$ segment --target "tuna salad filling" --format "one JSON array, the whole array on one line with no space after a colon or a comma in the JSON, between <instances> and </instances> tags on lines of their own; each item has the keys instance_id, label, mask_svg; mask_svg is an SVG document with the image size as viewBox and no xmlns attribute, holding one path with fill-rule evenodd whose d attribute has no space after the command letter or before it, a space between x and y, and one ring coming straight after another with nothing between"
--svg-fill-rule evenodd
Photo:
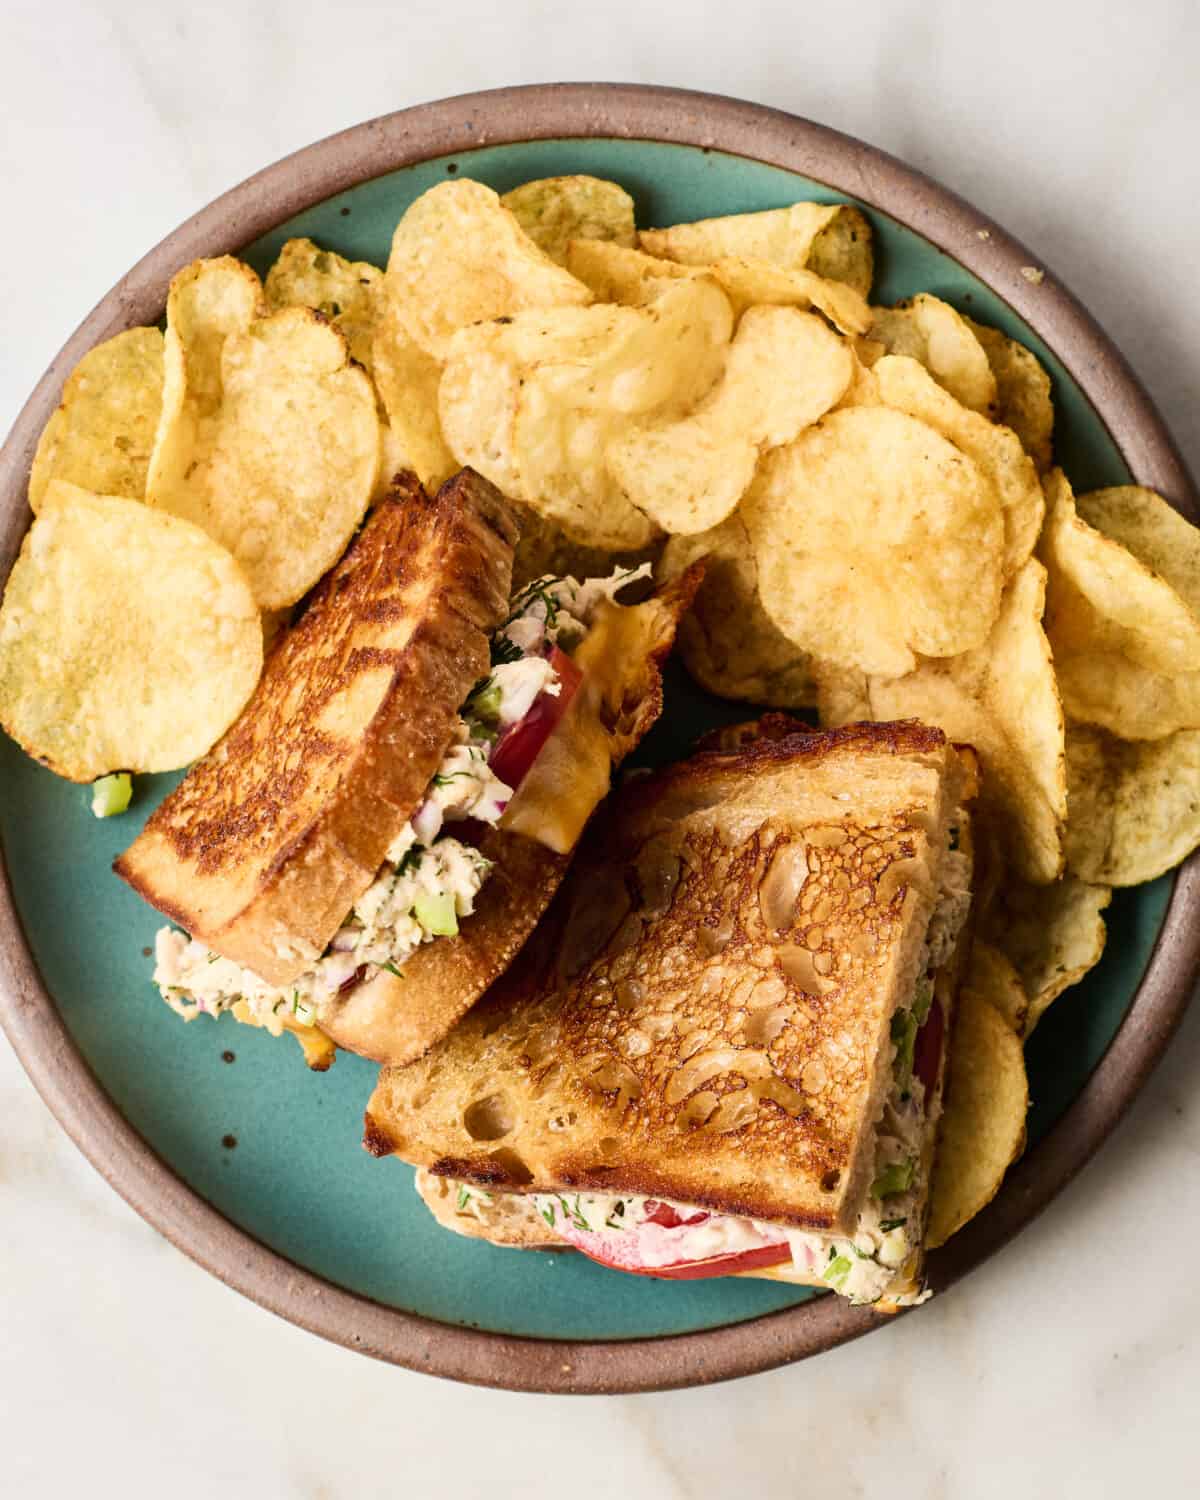
<instances>
[{"instance_id":1,"label":"tuna salad filling","mask_svg":"<svg viewBox=\"0 0 1200 1500\"><path fill-rule=\"evenodd\" d=\"M492 866L470 838L471 825L496 826L520 782L577 689L581 677L569 654L587 634L598 606L650 572L649 564L601 579L541 578L515 594L507 620L492 634L490 673L476 684L460 712L451 743L414 816L389 847L376 879L358 900L314 968L284 987L273 985L182 932L165 926L156 934L154 981L168 1005L186 1020L231 1010L241 1019L278 1034L288 1026L319 1026L323 1010L339 993L384 971L399 974L406 959L424 942L458 933L459 921L469 915Z\"/></svg>"}]
</instances>

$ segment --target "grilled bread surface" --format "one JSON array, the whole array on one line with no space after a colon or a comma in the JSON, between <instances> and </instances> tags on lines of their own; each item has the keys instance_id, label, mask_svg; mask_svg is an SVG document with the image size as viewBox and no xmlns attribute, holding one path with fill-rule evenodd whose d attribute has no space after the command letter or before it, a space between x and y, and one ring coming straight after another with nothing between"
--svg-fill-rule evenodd
<instances>
[{"instance_id":1,"label":"grilled bread surface","mask_svg":"<svg viewBox=\"0 0 1200 1500\"><path fill-rule=\"evenodd\" d=\"M165 800L113 868L151 904L217 952L248 967L272 984L286 984L311 967L378 870L388 848L416 810L452 736L455 717L475 681L489 669L489 634L507 615L516 528L501 492L472 471L463 470L429 499L411 474L402 474L338 564L320 584L300 621L274 646L252 700L226 735Z\"/></svg>"},{"instance_id":2,"label":"grilled bread surface","mask_svg":"<svg viewBox=\"0 0 1200 1500\"><path fill-rule=\"evenodd\" d=\"M957 758L939 731L904 722L781 736L725 752L713 751L626 786L597 817L552 915L514 967L462 1023L420 1062L382 1072L366 1116L366 1145L451 1177L509 1191L574 1189L664 1197L729 1213L835 1232L851 1231L870 1183L875 1122L890 1086L889 1019L917 982L951 814L962 790Z\"/></svg>"},{"instance_id":3,"label":"grilled bread surface","mask_svg":"<svg viewBox=\"0 0 1200 1500\"><path fill-rule=\"evenodd\" d=\"M661 667L672 646L678 621L689 606L703 573L696 567L636 606L607 606L574 657L584 676L578 691L513 797L502 825L486 834L480 850L494 865L458 935L421 945L405 962L399 975L383 970L332 1000L321 1026L337 1044L386 1064L401 1065L421 1055L446 1034L513 960L541 918L565 874L579 833L608 788L611 772L639 742L659 716L662 706Z\"/></svg>"}]
</instances>

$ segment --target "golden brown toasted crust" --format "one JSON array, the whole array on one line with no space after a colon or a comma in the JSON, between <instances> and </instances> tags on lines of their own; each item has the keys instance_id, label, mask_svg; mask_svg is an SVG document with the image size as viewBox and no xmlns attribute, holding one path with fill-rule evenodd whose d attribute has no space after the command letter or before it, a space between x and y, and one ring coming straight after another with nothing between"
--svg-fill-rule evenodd
<instances>
[{"instance_id":1,"label":"golden brown toasted crust","mask_svg":"<svg viewBox=\"0 0 1200 1500\"><path fill-rule=\"evenodd\" d=\"M661 666L673 642L676 627L698 585L702 570L693 569L636 606L610 606L593 626L574 657L585 676L568 709L521 784L501 827L488 832L480 851L495 864L459 934L422 945L405 963L400 975L378 970L371 979L342 993L322 1015L322 1027L340 1046L395 1067L419 1057L441 1039L512 962L550 903L566 871L578 834L608 789L611 772L639 742L658 717L662 706ZM536 840L535 833L553 841L561 853Z\"/></svg>"},{"instance_id":2,"label":"golden brown toasted crust","mask_svg":"<svg viewBox=\"0 0 1200 1500\"><path fill-rule=\"evenodd\" d=\"M275 984L286 984L309 968L378 871L387 849L414 812L446 749L458 710L489 661L488 635L507 615L515 526L504 496L474 472L464 469L429 499L412 475L403 474L336 567L319 586L302 618L271 651L256 693L233 727L160 806L114 868L145 899L208 946Z\"/></svg>"},{"instance_id":3,"label":"golden brown toasted crust","mask_svg":"<svg viewBox=\"0 0 1200 1500\"><path fill-rule=\"evenodd\" d=\"M383 1071L367 1111L367 1149L397 1154L440 1174L516 1191L577 1188L657 1196L769 1221L845 1232L857 1219L872 1168L874 1126L890 1083L888 1031L896 994L912 989L936 890L947 825L962 786L956 757L940 732L905 722L757 741L733 752L709 752L625 787L596 821L559 901L553 974L539 944L428 1057L405 1069Z\"/></svg>"}]
</instances>

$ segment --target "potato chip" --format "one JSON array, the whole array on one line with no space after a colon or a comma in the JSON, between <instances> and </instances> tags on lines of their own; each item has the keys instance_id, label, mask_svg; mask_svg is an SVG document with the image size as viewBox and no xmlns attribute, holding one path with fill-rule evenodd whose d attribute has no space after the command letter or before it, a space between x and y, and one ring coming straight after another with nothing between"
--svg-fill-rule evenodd
<instances>
[{"instance_id":1,"label":"potato chip","mask_svg":"<svg viewBox=\"0 0 1200 1500\"><path fill-rule=\"evenodd\" d=\"M872 234L868 222L859 210L846 206L802 202L781 209L707 219L664 229L643 231L639 236L640 247L652 255L691 265L708 265L730 256L765 261L786 270L809 270L821 277L851 285L864 299L869 294L873 272Z\"/></svg>"},{"instance_id":2,"label":"potato chip","mask_svg":"<svg viewBox=\"0 0 1200 1500\"><path fill-rule=\"evenodd\" d=\"M574 240L568 245L566 265L571 274L587 286L597 300L628 306L641 306L652 300L666 280L685 280L703 272L611 242L595 240Z\"/></svg>"},{"instance_id":3,"label":"potato chip","mask_svg":"<svg viewBox=\"0 0 1200 1500\"><path fill-rule=\"evenodd\" d=\"M1151 671L1115 652L1097 652L1070 656L1056 652L1056 666L1065 705L1070 716L1079 721L1098 725L1128 740L1156 740L1185 729L1200 728L1200 670L1170 675Z\"/></svg>"},{"instance_id":4,"label":"potato chip","mask_svg":"<svg viewBox=\"0 0 1200 1500\"><path fill-rule=\"evenodd\" d=\"M782 268L764 260L729 257L701 267L678 263L608 243L575 240L569 248L567 264L572 273L589 286L596 298L639 307L652 298L664 280L711 276L723 287L738 319L750 307L762 305L788 306L819 311L846 335L860 335L871 326L871 310L855 289L823 278L807 270Z\"/></svg>"},{"instance_id":5,"label":"potato chip","mask_svg":"<svg viewBox=\"0 0 1200 1500\"><path fill-rule=\"evenodd\" d=\"M633 200L623 187L614 182L585 175L569 175L530 181L503 195L500 201L513 215L525 233L557 264L566 266L568 243L574 239L611 242L632 248L636 242Z\"/></svg>"},{"instance_id":6,"label":"potato chip","mask_svg":"<svg viewBox=\"0 0 1200 1500\"><path fill-rule=\"evenodd\" d=\"M763 608L758 595L756 564L745 527L736 513L710 531L668 540L656 574L662 582L674 579L701 557L707 559L704 579L688 614L681 620L677 637L680 654L691 676L704 688L721 697L783 708L806 707L815 700L809 660L780 632Z\"/></svg>"},{"instance_id":7,"label":"potato chip","mask_svg":"<svg viewBox=\"0 0 1200 1500\"><path fill-rule=\"evenodd\" d=\"M915 358L961 404L988 417L993 414L997 399L997 384L984 349L962 316L945 302L927 294L920 294L891 308L874 308L870 331L871 339L885 346L887 353Z\"/></svg>"},{"instance_id":8,"label":"potato chip","mask_svg":"<svg viewBox=\"0 0 1200 1500\"><path fill-rule=\"evenodd\" d=\"M1068 807L1066 850L1069 868L1082 880L1101 885L1130 886L1153 880L1182 861L1200 842L1200 731L1182 731L1153 742L1126 743L1102 730L1075 725L1067 733Z\"/></svg>"},{"instance_id":9,"label":"potato chip","mask_svg":"<svg viewBox=\"0 0 1200 1500\"><path fill-rule=\"evenodd\" d=\"M1078 515L1069 484L1058 469L1044 479L1049 511L1039 549L1049 573L1046 621L1068 715L1081 722L1097 724L1127 738L1160 738L1178 729L1200 727L1200 619L1164 578L1151 571L1121 544L1092 527Z\"/></svg>"},{"instance_id":10,"label":"potato chip","mask_svg":"<svg viewBox=\"0 0 1200 1500\"><path fill-rule=\"evenodd\" d=\"M789 306L819 311L845 335L862 335L872 326L871 310L863 298L851 287L824 279L807 270L786 269L748 258L726 258L715 262L708 269L729 296L737 317L752 306L765 305Z\"/></svg>"},{"instance_id":11,"label":"potato chip","mask_svg":"<svg viewBox=\"0 0 1200 1500\"><path fill-rule=\"evenodd\" d=\"M1088 884L1068 874L1051 885L1032 885L1009 876L998 884L994 900L982 912L978 927L979 935L1002 952L1013 965L1030 1003L1022 1034L1027 1037L1051 1003L1069 987L1079 982L1101 958L1107 934L1101 912L1110 904L1112 893L1108 886Z\"/></svg>"},{"instance_id":12,"label":"potato chip","mask_svg":"<svg viewBox=\"0 0 1200 1500\"><path fill-rule=\"evenodd\" d=\"M418 346L406 335L398 317L391 315L390 300L385 291L372 345L372 368L376 389L387 417L387 428L382 437L381 482L385 489L400 468L411 468L428 492L433 492L456 471L457 465L444 436L439 419L439 391L443 370L441 364Z\"/></svg>"},{"instance_id":13,"label":"potato chip","mask_svg":"<svg viewBox=\"0 0 1200 1500\"><path fill-rule=\"evenodd\" d=\"M852 349L854 356L851 382L835 409L842 409L854 406L878 406L883 404L878 383L873 370L861 358L856 349Z\"/></svg>"},{"instance_id":14,"label":"potato chip","mask_svg":"<svg viewBox=\"0 0 1200 1500\"><path fill-rule=\"evenodd\" d=\"M265 280L264 293L268 309L275 310L291 306L306 306L324 314L345 337L352 357L371 373L373 364L372 345L379 318L384 288L383 271L368 263L351 261L331 251L321 249L308 238L287 240Z\"/></svg>"},{"instance_id":15,"label":"potato chip","mask_svg":"<svg viewBox=\"0 0 1200 1500\"><path fill-rule=\"evenodd\" d=\"M820 726L825 729L840 727L846 724L870 721L872 717L867 675L857 669L840 667L827 661L815 660L812 665L816 705Z\"/></svg>"},{"instance_id":16,"label":"potato chip","mask_svg":"<svg viewBox=\"0 0 1200 1500\"><path fill-rule=\"evenodd\" d=\"M790 442L838 401L852 379L854 358L847 345L818 317L786 307L755 307L744 314L728 354L724 375L690 415L674 423L640 427L613 441L608 450L608 468L627 498L671 534L692 534L713 528L734 510L753 477L760 450Z\"/></svg>"},{"instance_id":17,"label":"potato chip","mask_svg":"<svg viewBox=\"0 0 1200 1500\"><path fill-rule=\"evenodd\" d=\"M972 946L963 986L987 1001L1001 1015L1018 1036L1023 1034L1029 1007L1029 1001L1016 970L1008 958L996 948L983 940L976 940Z\"/></svg>"},{"instance_id":18,"label":"potato chip","mask_svg":"<svg viewBox=\"0 0 1200 1500\"><path fill-rule=\"evenodd\" d=\"M1022 1044L1002 1015L981 995L966 988L961 992L949 1050L945 1106L931 1185L931 1207L925 1245L932 1249L943 1244L993 1200L1010 1165L1023 1151L1029 1099Z\"/></svg>"},{"instance_id":19,"label":"potato chip","mask_svg":"<svg viewBox=\"0 0 1200 1500\"><path fill-rule=\"evenodd\" d=\"M456 330L470 324L535 308L584 305L592 300L590 291L532 241L494 192L479 182L460 178L431 187L410 206L395 231L386 274L389 296L403 330L418 347L439 359L446 358L450 338Z\"/></svg>"},{"instance_id":20,"label":"potato chip","mask_svg":"<svg viewBox=\"0 0 1200 1500\"><path fill-rule=\"evenodd\" d=\"M902 679L871 678L867 687L873 720L915 717L942 728L952 740L971 744L982 760L981 806L994 812L999 832L1017 869L1028 880L1045 883L1056 879L1062 868L1062 832L1067 810L1063 716L1049 647L1041 623L1046 584L1045 570L1032 558L1005 591L999 615L985 644L944 662L926 662Z\"/></svg>"},{"instance_id":21,"label":"potato chip","mask_svg":"<svg viewBox=\"0 0 1200 1500\"><path fill-rule=\"evenodd\" d=\"M897 677L915 668L917 655L950 656L983 644L996 618L1000 601L1004 527L995 493L971 460L922 422L887 407L855 407L832 413L792 443L767 455L742 510L756 553L763 604L780 629L804 651L839 665Z\"/></svg>"},{"instance_id":22,"label":"potato chip","mask_svg":"<svg viewBox=\"0 0 1200 1500\"><path fill-rule=\"evenodd\" d=\"M1041 549L1050 573L1047 624L1055 649L1066 657L1082 651L1114 651L1146 667L1169 674L1194 669L1200 660L1200 620L1165 579L1155 574L1122 545L1086 523L1078 513L1070 487L1060 470L1053 470L1046 480L1048 512Z\"/></svg>"},{"instance_id":23,"label":"potato chip","mask_svg":"<svg viewBox=\"0 0 1200 1500\"><path fill-rule=\"evenodd\" d=\"M995 488L1005 514L1005 576L1013 576L1033 552L1040 530L1046 506L1034 463L1024 451L1016 434L966 408L937 383L924 367L911 357L890 355L879 360L873 371L882 401L926 423L970 457Z\"/></svg>"},{"instance_id":24,"label":"potato chip","mask_svg":"<svg viewBox=\"0 0 1200 1500\"><path fill-rule=\"evenodd\" d=\"M248 582L232 556L195 526L130 499L97 495L60 480L50 482L9 579L0 611L0 723L25 750L65 778L85 782L115 771L156 772L178 769L205 753L241 710L256 685L262 663L262 628Z\"/></svg>"},{"instance_id":25,"label":"potato chip","mask_svg":"<svg viewBox=\"0 0 1200 1500\"><path fill-rule=\"evenodd\" d=\"M163 368L163 337L157 328L134 328L117 335L87 352L67 379L58 406L40 436L29 481L29 503L36 514L49 484L57 478L97 492L141 500L145 494L147 473L162 404Z\"/></svg>"},{"instance_id":26,"label":"potato chip","mask_svg":"<svg viewBox=\"0 0 1200 1500\"><path fill-rule=\"evenodd\" d=\"M147 502L194 522L233 553L245 570L260 608L274 609L297 601L336 561L364 513L375 483L381 443L374 391L364 371L350 363L345 338L310 308L290 307L261 318L254 317L257 280L236 262L199 262L176 277L169 296L163 413L148 480Z\"/></svg>"},{"instance_id":27,"label":"potato chip","mask_svg":"<svg viewBox=\"0 0 1200 1500\"><path fill-rule=\"evenodd\" d=\"M1047 470L1052 464L1052 443L1054 416L1050 378L1035 355L1018 342L999 331L964 316L964 320L983 347L997 386L995 419L1015 432L1040 472Z\"/></svg>"},{"instance_id":28,"label":"potato chip","mask_svg":"<svg viewBox=\"0 0 1200 1500\"><path fill-rule=\"evenodd\" d=\"M609 443L646 415L676 418L701 399L720 375L733 324L728 301L709 277L664 281L647 306L635 308L607 304L514 315L511 320L460 331L453 341L440 392L442 426L457 461L475 467L508 493L527 504L578 543L613 551L644 549L659 532L654 523L626 499L607 467Z\"/></svg>"},{"instance_id":29,"label":"potato chip","mask_svg":"<svg viewBox=\"0 0 1200 1500\"><path fill-rule=\"evenodd\" d=\"M1139 486L1118 486L1077 496L1077 513L1088 525L1119 544L1173 589L1196 616L1200 617L1200 530L1153 491Z\"/></svg>"}]
</instances>

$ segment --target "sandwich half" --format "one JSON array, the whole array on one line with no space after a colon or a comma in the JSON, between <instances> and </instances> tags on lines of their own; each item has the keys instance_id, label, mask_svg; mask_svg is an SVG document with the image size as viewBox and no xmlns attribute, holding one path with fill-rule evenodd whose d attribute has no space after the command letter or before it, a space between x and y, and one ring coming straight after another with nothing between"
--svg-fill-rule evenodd
<instances>
[{"instance_id":1,"label":"sandwich half","mask_svg":"<svg viewBox=\"0 0 1200 1500\"><path fill-rule=\"evenodd\" d=\"M163 802L113 868L177 926L158 933L154 977L166 1001L185 1019L231 1010L239 1020L299 1037L311 1066L328 1067L337 1045L392 1065L417 1057L447 1031L509 964L552 899L584 825L609 786L611 772L662 708L660 668L698 577L627 607L614 597L646 572L636 568L603 580L541 579L509 597L516 525L505 497L473 471L463 470L430 499L412 476L402 475L295 623L274 645L255 695L227 734Z\"/></svg>"},{"instance_id":2,"label":"sandwich half","mask_svg":"<svg viewBox=\"0 0 1200 1500\"><path fill-rule=\"evenodd\" d=\"M943 1092L946 1050L970 905L971 861L967 800L973 789L973 761L935 730L908 721L810 733L772 721L763 736L628 782L595 821L555 907L518 964L450 1035L416 1064L382 1071L366 1115L366 1148L418 1165L418 1192L445 1227L510 1246L570 1246L615 1269L669 1279L745 1273L831 1288L854 1301L890 1310L920 1299L925 1217Z\"/></svg>"}]
</instances>

